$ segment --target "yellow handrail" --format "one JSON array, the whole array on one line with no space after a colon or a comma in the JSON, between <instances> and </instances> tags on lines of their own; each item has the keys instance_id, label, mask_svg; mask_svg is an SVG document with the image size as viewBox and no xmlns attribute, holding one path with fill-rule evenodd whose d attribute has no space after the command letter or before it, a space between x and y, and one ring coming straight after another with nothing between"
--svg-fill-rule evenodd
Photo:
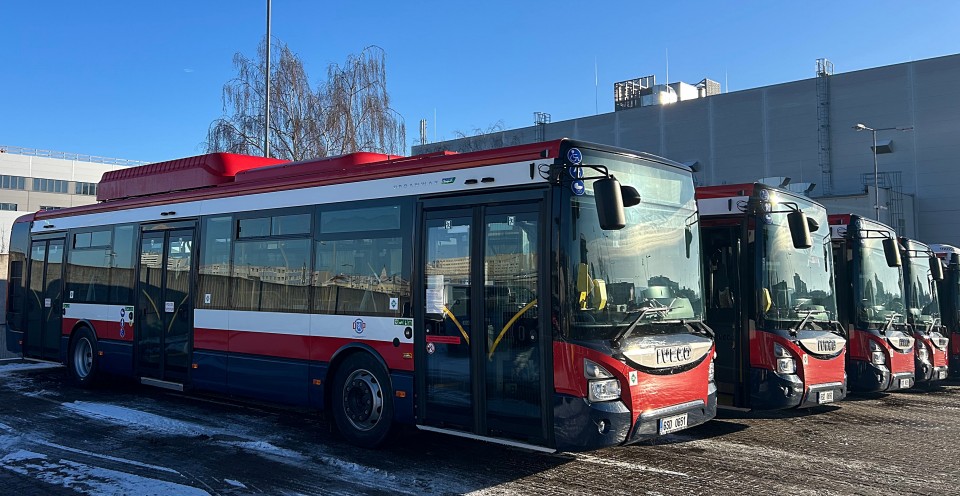
<instances>
[{"instance_id":1,"label":"yellow handrail","mask_svg":"<svg viewBox=\"0 0 960 496\"><path fill-rule=\"evenodd\" d=\"M507 330L527 311L537 303L536 299L529 303L510 319L501 331L491 347L488 356L488 360L492 358L494 352L500 342L503 338Z\"/></svg>"},{"instance_id":2,"label":"yellow handrail","mask_svg":"<svg viewBox=\"0 0 960 496\"><path fill-rule=\"evenodd\" d=\"M452 312L444 305L441 308L445 314L449 316L461 333L469 346L470 342L469 337L462 326Z\"/></svg>"}]
</instances>

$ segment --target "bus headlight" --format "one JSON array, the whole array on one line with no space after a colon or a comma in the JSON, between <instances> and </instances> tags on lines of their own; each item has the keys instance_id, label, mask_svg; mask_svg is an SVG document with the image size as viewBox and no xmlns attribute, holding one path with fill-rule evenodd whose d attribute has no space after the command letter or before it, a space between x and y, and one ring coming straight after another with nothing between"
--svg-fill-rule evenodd
<instances>
[{"instance_id":1,"label":"bus headlight","mask_svg":"<svg viewBox=\"0 0 960 496\"><path fill-rule=\"evenodd\" d=\"M592 360L584 359L584 375L588 382L588 399L592 402L596 402L609 401L619 399L621 392L621 386L618 380L607 370Z\"/></svg>"},{"instance_id":2,"label":"bus headlight","mask_svg":"<svg viewBox=\"0 0 960 496\"><path fill-rule=\"evenodd\" d=\"M918 341L917 346L917 355L919 360L923 362L927 362L929 358L928 350L925 345L924 345Z\"/></svg>"},{"instance_id":3,"label":"bus headlight","mask_svg":"<svg viewBox=\"0 0 960 496\"><path fill-rule=\"evenodd\" d=\"M780 344L774 343L774 353L776 360L776 372L780 374L794 374L796 371L796 363L789 351L782 347Z\"/></svg>"},{"instance_id":4,"label":"bus headlight","mask_svg":"<svg viewBox=\"0 0 960 496\"><path fill-rule=\"evenodd\" d=\"M588 386L588 399L592 402L598 402L609 401L619 399L621 392L620 382L616 379L608 379L604 380L597 380L589 381Z\"/></svg>"},{"instance_id":5,"label":"bus headlight","mask_svg":"<svg viewBox=\"0 0 960 496\"><path fill-rule=\"evenodd\" d=\"M869 348L871 353L871 362L876 365L883 365L886 360L886 354L882 347L875 342L870 340L869 344Z\"/></svg>"}]
</instances>

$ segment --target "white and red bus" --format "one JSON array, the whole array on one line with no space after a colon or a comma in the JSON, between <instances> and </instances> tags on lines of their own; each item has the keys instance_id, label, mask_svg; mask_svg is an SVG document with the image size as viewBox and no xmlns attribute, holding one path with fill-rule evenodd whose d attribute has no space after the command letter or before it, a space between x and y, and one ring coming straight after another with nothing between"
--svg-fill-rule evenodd
<instances>
[{"instance_id":1,"label":"white and red bus","mask_svg":"<svg viewBox=\"0 0 960 496\"><path fill-rule=\"evenodd\" d=\"M903 289L902 262L896 233L887 225L853 214L834 214L829 216L833 245L840 321L848 331L847 371L850 390L856 392L876 392L911 388L915 385L914 338L906 319L907 307Z\"/></svg>"},{"instance_id":2,"label":"white and red bus","mask_svg":"<svg viewBox=\"0 0 960 496\"><path fill-rule=\"evenodd\" d=\"M931 244L930 247L941 262L944 272L944 278L938 282L938 289L942 322L946 328L944 331L948 338L948 376L955 379L960 377L960 248L951 245L941 244Z\"/></svg>"},{"instance_id":3,"label":"white and red bus","mask_svg":"<svg viewBox=\"0 0 960 496\"><path fill-rule=\"evenodd\" d=\"M690 169L654 156L598 145L561 140L459 155L447 152L402 158L366 153L296 163L228 154L205 155L106 173L98 188L98 204L23 216L12 229L8 344L25 357L65 363L72 380L85 385L106 374L178 390L210 391L325 409L348 440L363 446L379 445L396 424L540 449L580 450L647 439L705 422L715 415L712 331L704 324L697 213Z\"/></svg>"},{"instance_id":4,"label":"white and red bus","mask_svg":"<svg viewBox=\"0 0 960 496\"><path fill-rule=\"evenodd\" d=\"M921 242L904 237L899 237L903 265L904 293L907 303L906 317L915 339L915 378L918 385L933 385L948 377L948 341L946 328L941 318L941 305L939 301L937 285L945 277L941 263L929 246Z\"/></svg>"},{"instance_id":5,"label":"white and red bus","mask_svg":"<svg viewBox=\"0 0 960 496\"><path fill-rule=\"evenodd\" d=\"M807 197L760 183L697 187L698 206L700 211L706 285L706 320L715 332L717 345L716 378L719 404L736 408L761 409L805 408L842 400L847 394L845 371L846 334L838 322L829 231L825 207Z\"/></svg>"}]
</instances>

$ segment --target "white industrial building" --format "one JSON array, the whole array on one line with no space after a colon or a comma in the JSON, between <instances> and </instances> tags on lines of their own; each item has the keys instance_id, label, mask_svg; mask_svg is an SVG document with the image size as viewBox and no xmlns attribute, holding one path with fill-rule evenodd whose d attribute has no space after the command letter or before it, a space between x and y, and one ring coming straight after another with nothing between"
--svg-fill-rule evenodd
<instances>
[{"instance_id":1,"label":"white industrial building","mask_svg":"<svg viewBox=\"0 0 960 496\"><path fill-rule=\"evenodd\" d=\"M615 83L615 112L554 122L546 112L536 112L534 126L437 143L424 143L413 148L413 154L442 150L464 151L520 144L565 137L603 143L657 154L692 166L697 184L710 185L750 182L763 178L791 178L794 187L825 203L831 212L850 212L875 217L874 182L879 186L879 218L903 234L927 242L960 245L960 100L960 54L850 72L835 72L833 64L824 58L811 63L811 79L721 94L718 83L706 79L695 85L680 83L659 85L650 77ZM859 123L876 130L878 175L874 176L873 131L853 129Z\"/></svg>"},{"instance_id":2,"label":"white industrial building","mask_svg":"<svg viewBox=\"0 0 960 496\"><path fill-rule=\"evenodd\" d=\"M130 166L141 165L146 162L109 158L0 145L0 253L7 253L10 229L15 219L27 213L95 203L97 184L104 172Z\"/></svg>"}]
</instances>

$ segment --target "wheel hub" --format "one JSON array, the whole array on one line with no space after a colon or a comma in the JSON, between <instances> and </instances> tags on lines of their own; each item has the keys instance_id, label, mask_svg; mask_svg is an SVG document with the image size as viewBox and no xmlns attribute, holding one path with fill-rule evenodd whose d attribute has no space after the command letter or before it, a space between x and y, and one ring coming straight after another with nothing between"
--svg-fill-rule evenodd
<instances>
[{"instance_id":1,"label":"wheel hub","mask_svg":"<svg viewBox=\"0 0 960 496\"><path fill-rule=\"evenodd\" d=\"M360 369L351 373L344 385L343 392L343 407L346 417L355 428L362 431L367 431L374 428L380 420L383 407L383 400L381 387L375 376L367 370Z\"/></svg>"}]
</instances>

